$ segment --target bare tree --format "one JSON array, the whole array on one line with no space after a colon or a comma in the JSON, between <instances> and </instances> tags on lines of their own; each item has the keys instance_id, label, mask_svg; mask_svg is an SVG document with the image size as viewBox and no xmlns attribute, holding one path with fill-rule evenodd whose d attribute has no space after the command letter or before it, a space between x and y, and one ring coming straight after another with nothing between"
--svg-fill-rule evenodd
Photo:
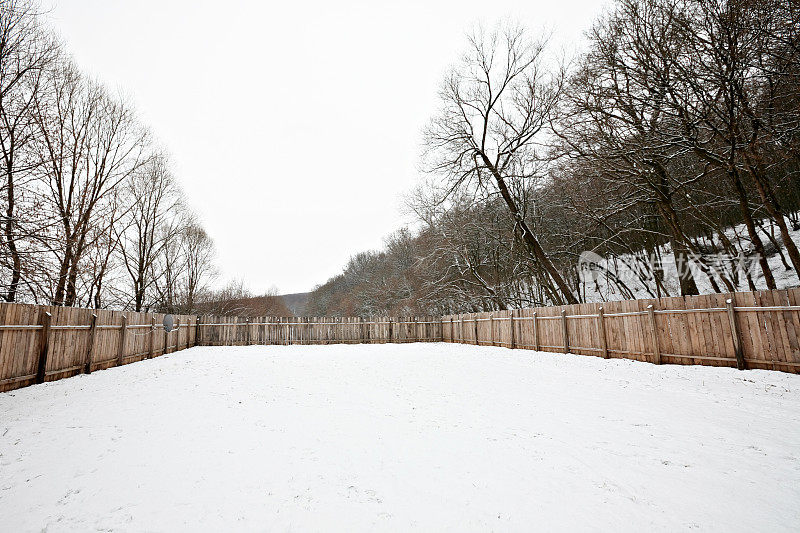
<instances>
[{"instance_id":1,"label":"bare tree","mask_svg":"<svg viewBox=\"0 0 800 533\"><path fill-rule=\"evenodd\" d=\"M39 130L38 146L42 164L42 178L50 205L59 220L56 254L58 263L58 271L52 300L54 305L74 305L76 298L76 284L84 254L91 243L89 237L91 227L110 229L112 203L106 202L115 188L127 179L139 168L147 141L147 134L138 124L129 105L118 98L111 97L100 85L85 78L71 64L65 64L50 73L47 82L48 92L36 99L36 119Z\"/></svg>"},{"instance_id":2,"label":"bare tree","mask_svg":"<svg viewBox=\"0 0 800 533\"><path fill-rule=\"evenodd\" d=\"M113 302L121 306L127 303L123 292L114 281L117 264L116 257L121 245L119 237L115 229L119 223L119 218L125 214L126 209L122 208L120 204L125 201L120 190L116 189L108 196L108 228L93 226L88 238L91 245L87 249L86 265L83 269L84 278L83 282L85 297L83 301L87 306L100 309Z\"/></svg>"},{"instance_id":3,"label":"bare tree","mask_svg":"<svg viewBox=\"0 0 800 533\"><path fill-rule=\"evenodd\" d=\"M678 18L693 61L680 63L684 92L672 92L672 101L685 119L692 121L693 128L686 137L701 158L718 167L726 169L733 180L739 180L742 173L750 178L768 215L779 228L782 240L796 272L800 275L800 252L790 236L782 207L769 176L770 161L767 152L798 132L800 117L797 108L782 108L780 100L789 92L796 92L800 54L797 49L800 33L797 23L797 8L789 9L785 2L769 0L733 0L708 2L692 0L686 2L685 17ZM750 220L746 220L751 238L758 235ZM796 154L778 151L779 160Z\"/></svg>"},{"instance_id":4,"label":"bare tree","mask_svg":"<svg viewBox=\"0 0 800 533\"><path fill-rule=\"evenodd\" d=\"M180 232L180 245L185 262L184 300L183 305L187 312L194 312L200 295L207 289L210 282L216 275L216 270L213 262L215 253L213 241L195 219L190 218Z\"/></svg>"},{"instance_id":5,"label":"bare tree","mask_svg":"<svg viewBox=\"0 0 800 533\"><path fill-rule=\"evenodd\" d=\"M181 196L168 167L167 157L162 153L157 153L150 156L145 163L124 182L121 187L129 207L121 223L116 226L114 231L121 243L121 257L124 268L130 280L133 309L140 312L147 303L145 298L155 281L155 264L169 237L163 230L167 225L168 219L174 216L181 201Z\"/></svg>"},{"instance_id":6,"label":"bare tree","mask_svg":"<svg viewBox=\"0 0 800 533\"><path fill-rule=\"evenodd\" d=\"M28 0L8 0L0 3L0 154L2 158L2 181L0 191L4 204L0 221L2 225L1 256L0 266L9 269L8 282L3 279L4 289L3 298L7 301L15 301L23 275L23 260L41 249L24 249L32 244L28 237L39 233L49 220L38 211L31 197L34 193L30 189L32 177L31 170L37 163L36 158L31 156L28 149L35 132L31 110L45 69L51 65L59 50L56 42L42 26L36 3Z\"/></svg>"},{"instance_id":7,"label":"bare tree","mask_svg":"<svg viewBox=\"0 0 800 533\"><path fill-rule=\"evenodd\" d=\"M440 92L442 108L425 132L426 158L429 170L442 175L445 179L442 201L456 192L478 194L499 194L508 208L520 237L533 259L546 272L559 291L552 294L557 302L578 303L576 297L529 226L518 190L531 187L530 182L541 177L540 161L536 152L537 143L541 142L561 93L563 78L560 72L552 74L545 71L544 40L531 41L520 27L511 27L486 34L480 30L469 38L469 49L461 64L449 74Z\"/></svg>"},{"instance_id":8,"label":"bare tree","mask_svg":"<svg viewBox=\"0 0 800 533\"><path fill-rule=\"evenodd\" d=\"M618 196L602 207L593 203L579 215L590 218L601 212L606 220L638 204L652 204L662 220L677 265L688 265L689 251L697 252L686 230L678 202L697 180L697 176L679 163L686 159L687 149L674 141L676 124L666 108L666 93L673 82L670 75L682 44L678 30L655 23L653 11L647 2L621 2L614 13L600 20L590 32L590 49L582 58L572 78L558 121L558 134L571 156L580 160L573 168L574 172L589 173L595 178L590 189L613 189ZM682 295L699 294L691 269L684 268L679 278ZM658 62L660 76L654 77L651 61ZM642 220L634 220L634 229L644 230ZM662 56L653 56L651 47L665 52ZM617 231L629 229L617 226ZM649 48L638 41L645 41Z\"/></svg>"},{"instance_id":9,"label":"bare tree","mask_svg":"<svg viewBox=\"0 0 800 533\"><path fill-rule=\"evenodd\" d=\"M185 270L185 261L180 244L180 233L182 225L181 217L177 217L168 221L156 230L158 234L158 239L163 243L154 265L153 286L156 297L156 308L163 312L174 313L179 307L179 285L182 274Z\"/></svg>"}]
</instances>

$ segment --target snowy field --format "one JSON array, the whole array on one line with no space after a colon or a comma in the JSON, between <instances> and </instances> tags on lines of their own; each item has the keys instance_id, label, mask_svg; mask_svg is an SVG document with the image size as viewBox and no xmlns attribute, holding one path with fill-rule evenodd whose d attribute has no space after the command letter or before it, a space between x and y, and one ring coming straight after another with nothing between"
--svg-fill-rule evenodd
<instances>
[{"instance_id":1,"label":"snowy field","mask_svg":"<svg viewBox=\"0 0 800 533\"><path fill-rule=\"evenodd\" d=\"M800 376L758 371L675 366L447 344L343 346L199 347L115 369L0 394L0 531L289 531L423 530L428 531L618 530L800 531Z\"/></svg>"}]
</instances>

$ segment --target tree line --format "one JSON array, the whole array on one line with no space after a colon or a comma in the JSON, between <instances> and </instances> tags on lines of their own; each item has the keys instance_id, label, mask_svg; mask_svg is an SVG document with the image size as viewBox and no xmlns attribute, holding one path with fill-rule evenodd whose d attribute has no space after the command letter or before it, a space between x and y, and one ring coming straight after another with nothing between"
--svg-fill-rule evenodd
<instances>
[{"instance_id":1,"label":"tree line","mask_svg":"<svg viewBox=\"0 0 800 533\"><path fill-rule=\"evenodd\" d=\"M69 306L108 307L171 312L192 312L200 302L216 298L208 287L215 274L213 242L189 207L171 168L169 155L139 118L129 100L82 72L50 29L38 3L31 0L1 0L0 5L0 149L2 154L0 193L0 297L7 302L27 302Z\"/></svg>"},{"instance_id":2,"label":"tree line","mask_svg":"<svg viewBox=\"0 0 800 533\"><path fill-rule=\"evenodd\" d=\"M342 274L315 289L306 310L311 314L403 314L470 311L619 298L672 296L778 287L778 283L798 284L800 253L793 236L800 229L798 168L800 147L800 5L780 0L616 0L587 32L587 48L566 62L549 51L547 40L509 22L491 30L478 29L469 36L464 56L446 75L439 91L440 105L423 134L422 164L426 176L407 201L420 222L415 230L402 230L389 237L384 250L354 255ZM580 259L584 250L595 253L594 277L583 276Z\"/></svg>"}]
</instances>

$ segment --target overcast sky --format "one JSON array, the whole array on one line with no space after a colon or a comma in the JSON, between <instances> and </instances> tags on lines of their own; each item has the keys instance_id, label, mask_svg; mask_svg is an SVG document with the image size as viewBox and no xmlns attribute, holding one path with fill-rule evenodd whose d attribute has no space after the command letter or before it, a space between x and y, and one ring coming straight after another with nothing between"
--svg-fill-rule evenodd
<instances>
[{"instance_id":1,"label":"overcast sky","mask_svg":"<svg viewBox=\"0 0 800 533\"><path fill-rule=\"evenodd\" d=\"M142 117L173 156L174 169L187 194L190 203L215 241L222 280L239 277L257 294L274 285L283 293L308 291L340 271L351 254L380 247L385 236L409 221L402 214L403 195L416 184L421 130L437 108L436 93L443 74L465 48L465 33L478 22L490 26L500 19L515 19L533 29L552 29L556 47L575 48L604 3L588 0L532 1L417 1L219 2L188 0L52 0L51 18L79 65L87 72L132 97Z\"/></svg>"}]
</instances>

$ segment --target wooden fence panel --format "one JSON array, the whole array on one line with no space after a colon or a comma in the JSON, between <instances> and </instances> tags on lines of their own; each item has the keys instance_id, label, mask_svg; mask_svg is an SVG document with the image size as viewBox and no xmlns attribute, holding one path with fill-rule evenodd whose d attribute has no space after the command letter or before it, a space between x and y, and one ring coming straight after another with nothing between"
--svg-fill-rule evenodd
<instances>
[{"instance_id":1,"label":"wooden fence panel","mask_svg":"<svg viewBox=\"0 0 800 533\"><path fill-rule=\"evenodd\" d=\"M793 341L791 349L790 363L800 363L800 311L795 310L786 312L787 316L787 323L790 324L790 337ZM785 297L786 305L796 306L800 306L800 289L788 289L785 293Z\"/></svg>"},{"instance_id":2,"label":"wooden fence panel","mask_svg":"<svg viewBox=\"0 0 800 533\"><path fill-rule=\"evenodd\" d=\"M625 358L626 354L623 351L626 346L625 342L623 317L618 314L622 312L621 305L617 302L608 302L604 305L605 309L605 318L607 338L607 346L609 358Z\"/></svg>"},{"instance_id":3,"label":"wooden fence panel","mask_svg":"<svg viewBox=\"0 0 800 533\"><path fill-rule=\"evenodd\" d=\"M91 371L117 366L121 356L123 364L139 361L149 356L152 338L154 356L164 349L158 330L152 330L152 324L155 319L161 332L163 316L143 313L6 303L1 303L0 308L0 379L0 392L32 384L36 379L40 353L44 340L41 326L44 315L50 313L50 324L44 356L45 365L43 371L45 381L63 379L86 371L86 363L91 341ZM173 335L173 350L193 346L194 332L191 328L196 317L176 316L176 320L181 326ZM122 324L123 316L127 317L128 327L125 332L123 345ZM93 315L97 316L95 331L91 330Z\"/></svg>"},{"instance_id":4,"label":"wooden fence panel","mask_svg":"<svg viewBox=\"0 0 800 533\"><path fill-rule=\"evenodd\" d=\"M2 372L0 376L0 391L16 388L33 384L36 375L41 332L35 329L3 329L0 341L0 368ZM31 305L1 303L0 309L5 325L41 325L41 316L48 310Z\"/></svg>"},{"instance_id":5,"label":"wooden fence panel","mask_svg":"<svg viewBox=\"0 0 800 533\"><path fill-rule=\"evenodd\" d=\"M750 312L739 312L735 314L742 336L742 342L745 359L752 368L770 368L760 360L769 360L761 335L761 328L759 323L757 314ZM755 305L755 299L752 293L740 293L734 293L734 303L736 307L745 307Z\"/></svg>"},{"instance_id":6,"label":"wooden fence panel","mask_svg":"<svg viewBox=\"0 0 800 533\"><path fill-rule=\"evenodd\" d=\"M441 321L441 336L444 341L475 344L476 319L479 345L510 346L512 326L515 347L562 353L564 349L563 321L560 316L562 309L565 313L570 353L603 356L603 337L610 357L635 359L641 361L718 366L736 366L736 346L734 337L737 332L746 367L772 369L800 373L800 310L786 306L800 307L800 289L750 292L621 301L523 309L507 312L480 313L442 316ZM737 331L732 330L726 302L729 298L733 304L733 319ZM601 306L604 310L603 328L601 332L598 312ZM513 325L508 318L513 314L515 318Z\"/></svg>"},{"instance_id":7,"label":"wooden fence panel","mask_svg":"<svg viewBox=\"0 0 800 533\"><path fill-rule=\"evenodd\" d=\"M684 309L684 300L680 297L666 297L659 300L659 311L656 315L656 322L659 333L659 339L662 355L662 361L669 363L682 364L692 364L691 358L681 357L689 352L689 345L686 330L685 314L677 313L670 313L666 311L680 311Z\"/></svg>"}]
</instances>

